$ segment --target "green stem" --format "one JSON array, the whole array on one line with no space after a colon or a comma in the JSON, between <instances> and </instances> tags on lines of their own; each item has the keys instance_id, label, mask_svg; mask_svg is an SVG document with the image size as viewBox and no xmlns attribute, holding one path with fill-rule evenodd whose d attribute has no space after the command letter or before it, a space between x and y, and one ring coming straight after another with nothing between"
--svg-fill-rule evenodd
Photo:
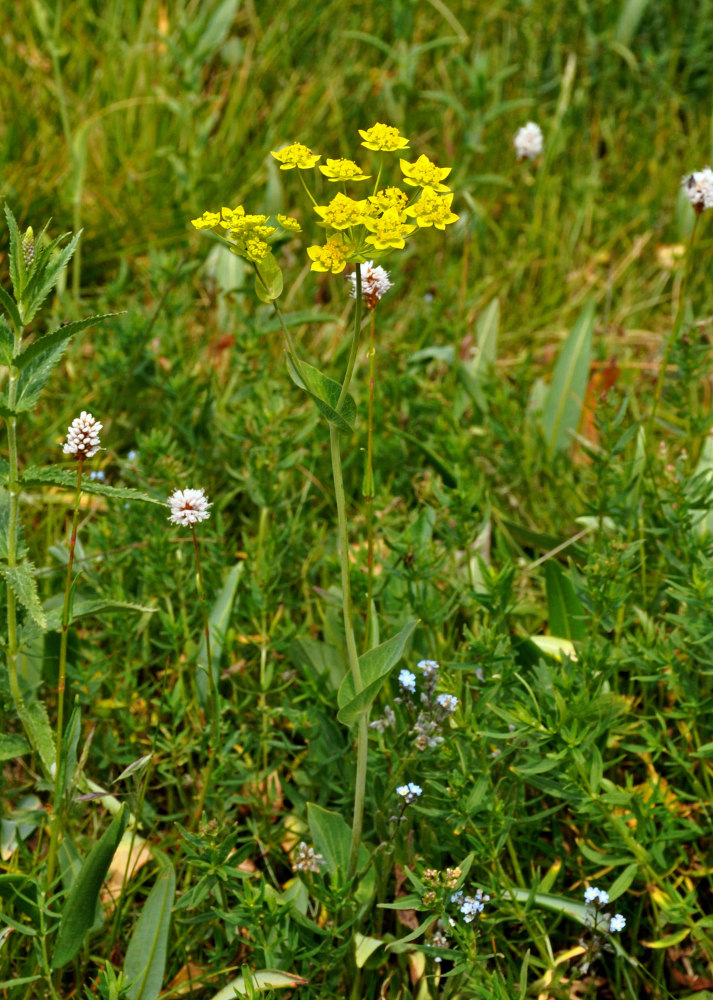
<instances>
[{"instance_id":1,"label":"green stem","mask_svg":"<svg viewBox=\"0 0 713 1000\"><path fill-rule=\"evenodd\" d=\"M63 782L62 750L64 715L64 700L66 681L66 672L73 566L81 504L81 487L84 459L79 458L77 468L77 483L70 541L62 616L62 628L58 671L57 710L53 804L50 844L47 863L46 882L49 891L52 884L56 863L61 823Z\"/></svg>"},{"instance_id":2,"label":"green stem","mask_svg":"<svg viewBox=\"0 0 713 1000\"><path fill-rule=\"evenodd\" d=\"M268 740L267 695L266 673L268 641L267 636L267 622L266 609L263 603L260 620L260 684L259 705L261 717L261 735L262 769L265 774L268 768L268 755L269 751ZM257 558L256 562L261 585L266 582L264 555L265 538L269 521L269 507L263 506L260 510L257 541ZM265 586L259 586L263 596L265 592Z\"/></svg>"},{"instance_id":3,"label":"green stem","mask_svg":"<svg viewBox=\"0 0 713 1000\"><path fill-rule=\"evenodd\" d=\"M339 398L335 409L340 412L347 395L358 353L361 325L362 303L362 291L361 266L357 264L355 272L355 291L356 299L353 334L348 362Z\"/></svg>"},{"instance_id":4,"label":"green stem","mask_svg":"<svg viewBox=\"0 0 713 1000\"><path fill-rule=\"evenodd\" d=\"M197 829L202 815L216 757L219 743L219 726L218 693L213 670L208 609L201 564L198 542L194 524L191 527L197 567L197 586L203 610L204 633L206 641L206 654L211 721L211 743L208 749L208 757L198 803L193 817L194 825Z\"/></svg>"},{"instance_id":5,"label":"green stem","mask_svg":"<svg viewBox=\"0 0 713 1000\"><path fill-rule=\"evenodd\" d=\"M658 376L651 413L649 417L647 438L651 438L651 433L653 429L656 413L661 397L665 378L671 354L678 337L682 323L685 296L693 258L693 250L700 214L696 213L687 250L685 267L678 298L677 306L672 329L666 348Z\"/></svg>"},{"instance_id":6,"label":"green stem","mask_svg":"<svg viewBox=\"0 0 713 1000\"><path fill-rule=\"evenodd\" d=\"M375 341L374 337L375 317L372 309L371 316L369 339L369 380L366 465L364 488L366 511L367 541L367 601L364 643L364 653L370 647L372 635L372 609L374 574L374 511L373 444L375 373Z\"/></svg>"}]
</instances>

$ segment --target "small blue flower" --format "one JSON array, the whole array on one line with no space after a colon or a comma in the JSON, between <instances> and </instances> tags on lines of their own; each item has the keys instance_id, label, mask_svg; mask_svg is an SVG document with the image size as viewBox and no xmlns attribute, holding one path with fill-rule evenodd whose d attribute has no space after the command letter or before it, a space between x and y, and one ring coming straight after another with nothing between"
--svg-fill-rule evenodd
<instances>
[{"instance_id":1,"label":"small blue flower","mask_svg":"<svg viewBox=\"0 0 713 1000\"><path fill-rule=\"evenodd\" d=\"M455 696L448 694L441 694L437 696L436 701L441 708L449 714L453 714L456 710L460 700Z\"/></svg>"},{"instance_id":2,"label":"small blue flower","mask_svg":"<svg viewBox=\"0 0 713 1000\"><path fill-rule=\"evenodd\" d=\"M90 473L90 480L93 480L103 482L105 479L105 472L102 470L92 470Z\"/></svg>"},{"instance_id":3,"label":"small blue flower","mask_svg":"<svg viewBox=\"0 0 713 1000\"><path fill-rule=\"evenodd\" d=\"M605 890L601 890L596 887L588 887L584 893L584 899L586 904L592 904L598 906L605 906L609 901L609 895Z\"/></svg>"},{"instance_id":4,"label":"small blue flower","mask_svg":"<svg viewBox=\"0 0 713 1000\"><path fill-rule=\"evenodd\" d=\"M618 932L624 929L626 921L623 915L617 913L612 917L610 921L609 930L611 933Z\"/></svg>"},{"instance_id":5,"label":"small blue flower","mask_svg":"<svg viewBox=\"0 0 713 1000\"><path fill-rule=\"evenodd\" d=\"M439 669L439 665L437 661L428 659L424 659L417 663L417 667L423 672L423 676L428 679L438 674Z\"/></svg>"},{"instance_id":6,"label":"small blue flower","mask_svg":"<svg viewBox=\"0 0 713 1000\"><path fill-rule=\"evenodd\" d=\"M416 800L422 793L422 788L416 784L412 783L407 783L409 784L397 787L396 791L398 795L402 796L407 804L409 804Z\"/></svg>"},{"instance_id":7,"label":"small blue flower","mask_svg":"<svg viewBox=\"0 0 713 1000\"><path fill-rule=\"evenodd\" d=\"M128 453L127 458L130 461L134 461L137 459L138 455L138 451L134 450L130 450Z\"/></svg>"},{"instance_id":8,"label":"small blue flower","mask_svg":"<svg viewBox=\"0 0 713 1000\"><path fill-rule=\"evenodd\" d=\"M399 674L398 680L401 687L410 692L415 692L416 682L416 677L413 673L406 669L402 669Z\"/></svg>"}]
</instances>

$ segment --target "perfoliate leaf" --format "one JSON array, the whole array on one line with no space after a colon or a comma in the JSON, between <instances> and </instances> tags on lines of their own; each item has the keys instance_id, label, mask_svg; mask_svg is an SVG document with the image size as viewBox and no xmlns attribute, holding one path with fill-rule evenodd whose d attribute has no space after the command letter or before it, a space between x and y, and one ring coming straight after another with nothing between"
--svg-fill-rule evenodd
<instances>
[{"instance_id":1,"label":"perfoliate leaf","mask_svg":"<svg viewBox=\"0 0 713 1000\"><path fill-rule=\"evenodd\" d=\"M408 640L417 625L417 621L411 621L398 634L377 647L362 655L359 659L363 688L359 694L355 694L354 680L351 673L347 674L339 688L338 697L339 712L337 717L344 725L351 725L358 720L361 715L368 710L376 697L386 677L401 658Z\"/></svg>"},{"instance_id":2,"label":"perfoliate leaf","mask_svg":"<svg viewBox=\"0 0 713 1000\"><path fill-rule=\"evenodd\" d=\"M91 929L101 886L122 836L128 819L128 807L124 805L101 838L94 846L84 862L64 904L51 964L52 971L62 967L73 958L82 945L86 932Z\"/></svg>"},{"instance_id":3,"label":"perfoliate leaf","mask_svg":"<svg viewBox=\"0 0 713 1000\"><path fill-rule=\"evenodd\" d=\"M323 416L341 431L348 433L353 432L356 415L356 406L352 397L347 393L344 399L341 410L337 412L336 408L341 391L340 385L309 364L301 361L298 368L292 358L288 354L287 359L288 373L293 382L314 399Z\"/></svg>"},{"instance_id":4,"label":"perfoliate leaf","mask_svg":"<svg viewBox=\"0 0 713 1000\"><path fill-rule=\"evenodd\" d=\"M273 254L269 253L264 259L256 264L255 291L259 299L269 305L282 294L283 284L282 272Z\"/></svg>"}]
</instances>

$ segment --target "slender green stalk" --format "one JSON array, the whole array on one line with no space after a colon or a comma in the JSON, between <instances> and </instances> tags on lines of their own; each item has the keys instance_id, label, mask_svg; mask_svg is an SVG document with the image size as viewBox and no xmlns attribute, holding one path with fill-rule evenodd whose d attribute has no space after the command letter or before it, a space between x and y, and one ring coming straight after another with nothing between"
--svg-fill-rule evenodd
<instances>
[{"instance_id":1,"label":"slender green stalk","mask_svg":"<svg viewBox=\"0 0 713 1000\"><path fill-rule=\"evenodd\" d=\"M197 570L197 586L203 611L204 629L206 644L206 654L211 721L211 736L206 765L198 803L193 819L196 828L201 819L219 745L219 719L218 692L213 670L208 609L200 558L199 547L195 529L195 525L191 525L192 536L196 558Z\"/></svg>"},{"instance_id":2,"label":"slender green stalk","mask_svg":"<svg viewBox=\"0 0 713 1000\"><path fill-rule=\"evenodd\" d=\"M267 613L264 605L262 606L260 620L260 684L259 703L261 718L261 733L262 771L267 773L269 752L268 741L267 691L266 673L268 641L267 636ZM260 510L257 543L257 569L263 581L265 576L264 548L267 529L269 521L269 507L263 506ZM262 592L265 588L261 587Z\"/></svg>"},{"instance_id":3,"label":"slender green stalk","mask_svg":"<svg viewBox=\"0 0 713 1000\"><path fill-rule=\"evenodd\" d=\"M70 541L62 616L62 627L58 674L56 738L55 749L55 764L52 824L46 876L46 885L51 888L55 870L61 823L63 780L64 772L62 754L67 655L73 566L81 504L81 487L83 471L83 459L79 458L77 466L77 483Z\"/></svg>"},{"instance_id":4,"label":"slender green stalk","mask_svg":"<svg viewBox=\"0 0 713 1000\"><path fill-rule=\"evenodd\" d=\"M651 432L653 428L656 414L663 390L663 386L671 354L678 337L682 323L686 292L693 259L693 251L700 214L696 212L693 226L687 249L685 267L678 298L677 306L673 324L659 372L651 411L648 422L648 431L647 438L651 438Z\"/></svg>"},{"instance_id":5,"label":"slender green stalk","mask_svg":"<svg viewBox=\"0 0 713 1000\"><path fill-rule=\"evenodd\" d=\"M364 489L366 512L367 542L367 599L365 633L363 650L367 651L371 642L372 628L372 611L374 572L374 512L373 445L375 377L375 315L372 309L369 336L369 377L367 436L367 450Z\"/></svg>"}]
</instances>

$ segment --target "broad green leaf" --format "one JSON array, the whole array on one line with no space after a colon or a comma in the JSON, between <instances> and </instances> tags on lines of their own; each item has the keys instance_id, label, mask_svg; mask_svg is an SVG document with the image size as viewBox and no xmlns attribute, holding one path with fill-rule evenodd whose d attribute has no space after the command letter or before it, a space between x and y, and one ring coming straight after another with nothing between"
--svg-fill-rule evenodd
<instances>
[{"instance_id":1,"label":"broad green leaf","mask_svg":"<svg viewBox=\"0 0 713 1000\"><path fill-rule=\"evenodd\" d=\"M308 984L308 980L294 974L276 970L261 970L251 973L251 979L255 988L261 991L274 989L293 988ZM240 975L211 998L211 1000L235 1000L236 996L248 996L244 975Z\"/></svg>"},{"instance_id":2,"label":"broad green leaf","mask_svg":"<svg viewBox=\"0 0 713 1000\"><path fill-rule=\"evenodd\" d=\"M594 323L594 303L590 300L584 307L563 347L555 368L554 375L543 404L541 421L549 453L569 448L577 431L588 380L591 358L592 335Z\"/></svg>"},{"instance_id":3,"label":"broad green leaf","mask_svg":"<svg viewBox=\"0 0 713 1000\"><path fill-rule=\"evenodd\" d=\"M370 956L384 943L382 940L365 936L357 932L355 935L355 963L358 968L362 968Z\"/></svg>"},{"instance_id":4,"label":"broad green leaf","mask_svg":"<svg viewBox=\"0 0 713 1000\"><path fill-rule=\"evenodd\" d=\"M636 861L625 868L608 888L609 898L612 903L627 891L642 868Z\"/></svg>"},{"instance_id":5,"label":"broad green leaf","mask_svg":"<svg viewBox=\"0 0 713 1000\"><path fill-rule=\"evenodd\" d=\"M62 967L73 958L81 946L85 936L93 924L96 904L102 884L114 854L123 834L127 821L128 809L125 804L100 839L94 846L85 861L64 903L57 937L50 967L53 971Z\"/></svg>"},{"instance_id":6,"label":"broad green leaf","mask_svg":"<svg viewBox=\"0 0 713 1000\"><path fill-rule=\"evenodd\" d=\"M55 367L59 362L67 345L62 342L35 356L34 360L29 361L20 375L18 382L18 388L15 409L18 413L25 412L33 408L39 399L42 391Z\"/></svg>"},{"instance_id":7,"label":"broad green leaf","mask_svg":"<svg viewBox=\"0 0 713 1000\"><path fill-rule=\"evenodd\" d=\"M333 879L345 879L348 866L351 840L351 829L340 814L326 809L313 803L309 803L307 807L308 821L313 842L316 852L322 855L326 864L326 869Z\"/></svg>"},{"instance_id":8,"label":"broad green leaf","mask_svg":"<svg viewBox=\"0 0 713 1000\"><path fill-rule=\"evenodd\" d=\"M62 882L65 894L69 893L81 871L84 859L70 838L66 837L59 845L58 856ZM93 919L89 928L89 934L98 930L104 925L104 909L100 898L97 898L94 909Z\"/></svg>"},{"instance_id":9,"label":"broad green leaf","mask_svg":"<svg viewBox=\"0 0 713 1000\"><path fill-rule=\"evenodd\" d=\"M29 363L41 357L44 353L57 346L64 343L75 334L85 329L112 317L120 315L119 312L97 315L81 320L71 322L51 332L39 337L30 344L15 358L13 363L21 371L25 369Z\"/></svg>"},{"instance_id":10,"label":"broad green leaf","mask_svg":"<svg viewBox=\"0 0 713 1000\"><path fill-rule=\"evenodd\" d=\"M324 417L341 431L349 433L353 432L356 415L356 406L352 397L347 392L341 410L337 412L336 407L340 396L341 388L337 382L329 378L317 369L301 361L298 369L290 355L287 355L287 363L288 373L293 382L314 399L320 411Z\"/></svg>"},{"instance_id":11,"label":"broad green leaf","mask_svg":"<svg viewBox=\"0 0 713 1000\"><path fill-rule=\"evenodd\" d=\"M220 675L219 666L225 636L231 615L239 581L244 569L245 563L241 561L234 565L228 574L209 615L209 631L214 680L217 684ZM208 661L205 635L202 636L197 658L196 685L201 702L205 704L207 696L207 681Z\"/></svg>"},{"instance_id":12,"label":"broad green leaf","mask_svg":"<svg viewBox=\"0 0 713 1000\"><path fill-rule=\"evenodd\" d=\"M283 274L273 254L269 253L264 259L256 264L255 291L259 299L269 305L281 295L283 288Z\"/></svg>"},{"instance_id":13,"label":"broad green leaf","mask_svg":"<svg viewBox=\"0 0 713 1000\"><path fill-rule=\"evenodd\" d=\"M304 637L298 637L291 642L289 650L290 658L295 665L309 672L312 679L320 679L323 684L328 677L329 686L336 691L348 670L343 654L336 647L320 640Z\"/></svg>"},{"instance_id":14,"label":"broad green leaf","mask_svg":"<svg viewBox=\"0 0 713 1000\"><path fill-rule=\"evenodd\" d=\"M76 462L72 468L57 466L38 467L29 465L22 473L20 477L21 485L25 488L47 486L55 486L73 491L76 490L77 477ZM123 501L138 501L150 503L161 506L166 506L165 498L151 496L133 488L116 487L85 477L82 482L82 492Z\"/></svg>"},{"instance_id":15,"label":"broad green leaf","mask_svg":"<svg viewBox=\"0 0 713 1000\"><path fill-rule=\"evenodd\" d=\"M128 944L123 970L131 983L126 995L132 1000L156 1000L161 991L167 956L167 946L173 902L175 894L175 872L169 863L158 876L154 885L145 902Z\"/></svg>"},{"instance_id":16,"label":"broad green leaf","mask_svg":"<svg viewBox=\"0 0 713 1000\"><path fill-rule=\"evenodd\" d=\"M31 562L25 560L14 568L0 563L0 573L12 589L19 604L23 607L38 626L45 629L47 625L45 613L38 594L34 566Z\"/></svg>"},{"instance_id":17,"label":"broad green leaf","mask_svg":"<svg viewBox=\"0 0 713 1000\"><path fill-rule=\"evenodd\" d=\"M29 729L28 735L35 751L37 752L43 765L46 776L51 776L54 769L56 748L54 735L50 726L46 708L42 702L36 701L27 706L25 723Z\"/></svg>"},{"instance_id":18,"label":"broad green leaf","mask_svg":"<svg viewBox=\"0 0 713 1000\"><path fill-rule=\"evenodd\" d=\"M354 680L351 673L347 674L341 684L338 693L339 721L346 725L352 725L363 713L367 712L379 692L384 680L401 658L407 642L417 625L417 621L411 621L395 636L359 657L359 662L363 688L359 695L355 694Z\"/></svg>"},{"instance_id":19,"label":"broad green leaf","mask_svg":"<svg viewBox=\"0 0 713 1000\"><path fill-rule=\"evenodd\" d=\"M545 564L546 593L548 608L548 623L551 634L575 641L585 640L587 636L585 621L585 611L575 592L571 579L554 559L550 559Z\"/></svg>"},{"instance_id":20,"label":"broad green leaf","mask_svg":"<svg viewBox=\"0 0 713 1000\"><path fill-rule=\"evenodd\" d=\"M31 748L25 739L19 735L11 734L0 734L0 762L10 760L24 755L30 752Z\"/></svg>"}]
</instances>

